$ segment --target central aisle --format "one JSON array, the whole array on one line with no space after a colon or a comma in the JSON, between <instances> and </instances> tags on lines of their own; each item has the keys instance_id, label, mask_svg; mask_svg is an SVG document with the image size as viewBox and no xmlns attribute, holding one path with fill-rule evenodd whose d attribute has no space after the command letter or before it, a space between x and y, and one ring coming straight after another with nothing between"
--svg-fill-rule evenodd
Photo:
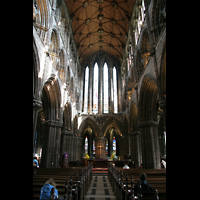
<instances>
[{"instance_id":1,"label":"central aisle","mask_svg":"<svg viewBox=\"0 0 200 200\"><path fill-rule=\"evenodd\" d=\"M112 188L109 181L107 176L93 176L92 180L87 193L85 197L86 200L116 200L116 198L112 190Z\"/></svg>"}]
</instances>

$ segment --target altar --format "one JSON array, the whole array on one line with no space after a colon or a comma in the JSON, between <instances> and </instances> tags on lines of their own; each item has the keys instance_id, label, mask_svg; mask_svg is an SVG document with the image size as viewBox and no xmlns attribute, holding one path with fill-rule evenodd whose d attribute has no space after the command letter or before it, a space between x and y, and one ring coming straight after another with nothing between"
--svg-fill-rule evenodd
<instances>
[{"instance_id":1,"label":"altar","mask_svg":"<svg viewBox=\"0 0 200 200\"><path fill-rule=\"evenodd\" d=\"M91 162L93 163L93 168L108 168L108 159L95 159Z\"/></svg>"}]
</instances>

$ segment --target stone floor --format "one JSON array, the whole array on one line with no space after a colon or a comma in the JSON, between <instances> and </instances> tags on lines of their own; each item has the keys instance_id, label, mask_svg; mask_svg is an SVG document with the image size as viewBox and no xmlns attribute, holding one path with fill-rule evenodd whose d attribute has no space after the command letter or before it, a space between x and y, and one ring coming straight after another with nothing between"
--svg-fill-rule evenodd
<instances>
[{"instance_id":1,"label":"stone floor","mask_svg":"<svg viewBox=\"0 0 200 200\"><path fill-rule=\"evenodd\" d=\"M112 188L109 181L107 176L95 176L97 175L93 176L92 180L87 193L85 197L86 200L116 200L116 198L112 190Z\"/></svg>"}]
</instances>

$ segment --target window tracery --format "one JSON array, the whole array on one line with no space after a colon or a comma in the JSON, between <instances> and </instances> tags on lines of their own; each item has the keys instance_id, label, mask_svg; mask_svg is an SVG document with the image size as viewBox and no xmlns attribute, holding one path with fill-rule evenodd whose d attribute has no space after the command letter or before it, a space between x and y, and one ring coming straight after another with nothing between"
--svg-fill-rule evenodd
<instances>
[{"instance_id":1,"label":"window tracery","mask_svg":"<svg viewBox=\"0 0 200 200\"><path fill-rule=\"evenodd\" d=\"M92 70L94 70L93 73L92 82L89 82L90 78L89 71L89 67L87 66L85 70L84 87L84 95L83 112L87 114L89 106L88 96L88 92L90 87L92 88L92 109L94 114L98 113L99 103L103 104L99 107L102 107L102 112L105 113L109 113L110 99L113 99L114 111L114 113L118 113L118 100L117 79L117 70L115 66L112 69L112 80L109 73L108 66L106 62L104 63L103 68L99 68L98 63L96 62ZM103 70L102 74L102 78L101 82L102 82L101 86L99 86L100 81L99 78L99 69ZM102 87L102 101L99 101L99 88ZM110 98L110 95L113 95L112 98Z\"/></svg>"}]
</instances>

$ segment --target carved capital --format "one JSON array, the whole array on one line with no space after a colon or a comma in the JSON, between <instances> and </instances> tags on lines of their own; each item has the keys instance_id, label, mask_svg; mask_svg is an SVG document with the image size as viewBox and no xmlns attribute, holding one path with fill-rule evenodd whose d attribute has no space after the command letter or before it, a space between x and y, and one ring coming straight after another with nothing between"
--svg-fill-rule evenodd
<instances>
[{"instance_id":1,"label":"carved capital","mask_svg":"<svg viewBox=\"0 0 200 200\"><path fill-rule=\"evenodd\" d=\"M132 135L140 135L140 131L132 131L131 129L130 133L130 137Z\"/></svg>"},{"instance_id":2,"label":"carved capital","mask_svg":"<svg viewBox=\"0 0 200 200\"><path fill-rule=\"evenodd\" d=\"M159 122L157 121L149 120L147 121L142 121L138 122L138 126L139 128L144 127L153 126L158 127L159 126Z\"/></svg>"},{"instance_id":3,"label":"carved capital","mask_svg":"<svg viewBox=\"0 0 200 200\"><path fill-rule=\"evenodd\" d=\"M33 108L34 108L38 109L42 107L42 102L38 100L34 99L33 102Z\"/></svg>"},{"instance_id":4,"label":"carved capital","mask_svg":"<svg viewBox=\"0 0 200 200\"><path fill-rule=\"evenodd\" d=\"M158 103L159 107L161 108L165 108L166 106L166 99L160 99Z\"/></svg>"},{"instance_id":5,"label":"carved capital","mask_svg":"<svg viewBox=\"0 0 200 200\"><path fill-rule=\"evenodd\" d=\"M47 120L43 122L43 126L51 126L62 127L63 126L63 122L51 120Z\"/></svg>"},{"instance_id":6,"label":"carved capital","mask_svg":"<svg viewBox=\"0 0 200 200\"><path fill-rule=\"evenodd\" d=\"M67 130L62 130L61 134L68 135L68 136L72 136L73 135L73 131L69 130L71 131Z\"/></svg>"}]
</instances>

